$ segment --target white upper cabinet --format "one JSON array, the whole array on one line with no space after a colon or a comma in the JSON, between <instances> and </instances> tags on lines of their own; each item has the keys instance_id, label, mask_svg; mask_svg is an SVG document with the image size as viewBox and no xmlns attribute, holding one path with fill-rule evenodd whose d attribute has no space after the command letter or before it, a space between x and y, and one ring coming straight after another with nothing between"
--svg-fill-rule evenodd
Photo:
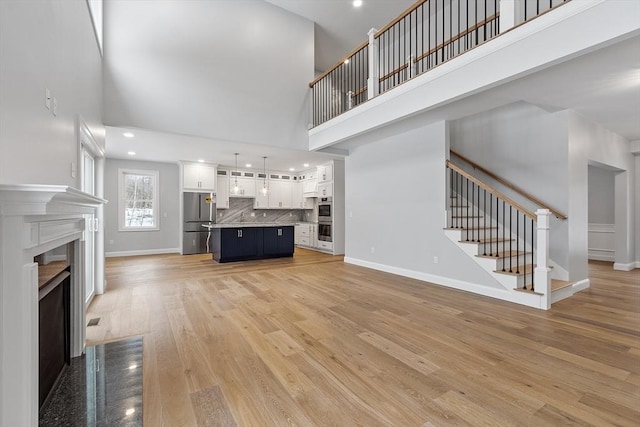
<instances>
[{"instance_id":1,"label":"white upper cabinet","mask_svg":"<svg viewBox=\"0 0 640 427\"><path fill-rule=\"evenodd\" d=\"M208 191L215 191L216 168L214 165L185 163L183 166L183 190Z\"/></svg>"},{"instance_id":2,"label":"white upper cabinet","mask_svg":"<svg viewBox=\"0 0 640 427\"><path fill-rule=\"evenodd\" d=\"M269 182L266 176L262 173L258 173L255 182L255 192L254 209L265 209L269 208ZM266 184L267 190L266 194L262 191Z\"/></svg>"},{"instance_id":3,"label":"white upper cabinet","mask_svg":"<svg viewBox=\"0 0 640 427\"><path fill-rule=\"evenodd\" d=\"M232 171L229 178L230 182L230 197L243 197L252 198L256 196L256 182L253 172L236 172ZM237 182L237 191L235 191L236 184ZM241 174L237 176L236 174Z\"/></svg>"},{"instance_id":4,"label":"white upper cabinet","mask_svg":"<svg viewBox=\"0 0 640 427\"><path fill-rule=\"evenodd\" d=\"M317 167L317 172L318 182L328 182L333 181L333 163L326 163L328 164L321 165Z\"/></svg>"},{"instance_id":5,"label":"white upper cabinet","mask_svg":"<svg viewBox=\"0 0 640 427\"><path fill-rule=\"evenodd\" d=\"M329 197L333 197L333 182L324 182L318 184L318 197L320 198Z\"/></svg>"},{"instance_id":6,"label":"white upper cabinet","mask_svg":"<svg viewBox=\"0 0 640 427\"><path fill-rule=\"evenodd\" d=\"M269 207L273 209L292 209L292 200L293 182L290 175L283 175L271 174L269 184L270 189L269 196ZM289 180L282 177L289 176Z\"/></svg>"},{"instance_id":7,"label":"white upper cabinet","mask_svg":"<svg viewBox=\"0 0 640 427\"><path fill-rule=\"evenodd\" d=\"M302 183L298 181L294 181L292 184L292 209L303 209L303 192Z\"/></svg>"},{"instance_id":8,"label":"white upper cabinet","mask_svg":"<svg viewBox=\"0 0 640 427\"><path fill-rule=\"evenodd\" d=\"M219 209L229 209L229 177L225 175L218 175L217 181L216 196L216 207ZM226 173L226 171L218 171L222 172Z\"/></svg>"}]
</instances>

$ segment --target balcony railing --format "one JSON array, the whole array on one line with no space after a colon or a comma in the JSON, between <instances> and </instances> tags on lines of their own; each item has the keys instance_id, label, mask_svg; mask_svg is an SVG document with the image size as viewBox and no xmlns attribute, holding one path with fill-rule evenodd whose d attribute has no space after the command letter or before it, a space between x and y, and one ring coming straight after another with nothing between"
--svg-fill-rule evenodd
<instances>
[{"instance_id":1,"label":"balcony railing","mask_svg":"<svg viewBox=\"0 0 640 427\"><path fill-rule=\"evenodd\" d=\"M420 0L409 9L379 31L372 29L369 33L369 40L355 50L329 70L310 83L312 94L312 127L319 125L382 93L391 89L456 57L510 29L534 18L570 0Z\"/></svg>"}]
</instances>

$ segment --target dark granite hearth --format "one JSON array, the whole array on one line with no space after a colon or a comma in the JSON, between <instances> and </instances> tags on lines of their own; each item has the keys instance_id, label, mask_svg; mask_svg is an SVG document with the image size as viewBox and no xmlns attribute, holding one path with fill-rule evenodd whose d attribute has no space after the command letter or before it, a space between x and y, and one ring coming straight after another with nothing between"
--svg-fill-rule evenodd
<instances>
[{"instance_id":1,"label":"dark granite hearth","mask_svg":"<svg viewBox=\"0 0 640 427\"><path fill-rule=\"evenodd\" d=\"M142 338L135 338L86 348L86 355L71 360L71 364L63 372L57 384L40 412L39 426L142 426L142 371L143 351Z\"/></svg>"}]
</instances>

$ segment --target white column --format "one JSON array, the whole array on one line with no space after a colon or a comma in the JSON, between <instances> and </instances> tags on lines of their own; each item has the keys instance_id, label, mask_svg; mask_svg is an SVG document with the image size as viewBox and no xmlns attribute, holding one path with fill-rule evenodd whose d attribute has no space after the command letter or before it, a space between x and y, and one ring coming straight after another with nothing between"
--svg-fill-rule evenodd
<instances>
[{"instance_id":1,"label":"white column","mask_svg":"<svg viewBox=\"0 0 640 427\"><path fill-rule=\"evenodd\" d=\"M516 0L500 0L499 8L500 16L499 16L500 34L515 26L516 24Z\"/></svg>"},{"instance_id":2,"label":"white column","mask_svg":"<svg viewBox=\"0 0 640 427\"><path fill-rule=\"evenodd\" d=\"M95 291L96 295L105 293L105 277L104 273L105 263L105 255L104 244L105 238L104 234L105 230L104 225L104 205L99 205L96 210L97 228L95 236ZM96 180L95 184L96 188L96 196L104 199L104 171L105 161L104 157L101 157L96 160L95 176Z\"/></svg>"},{"instance_id":3,"label":"white column","mask_svg":"<svg viewBox=\"0 0 640 427\"><path fill-rule=\"evenodd\" d=\"M367 83L367 89L368 99L371 99L375 97L379 94L379 68L378 45L378 39L374 38L378 30L371 28L368 33L369 38L368 53L368 65L369 73Z\"/></svg>"},{"instance_id":4,"label":"white column","mask_svg":"<svg viewBox=\"0 0 640 427\"><path fill-rule=\"evenodd\" d=\"M535 291L539 293L543 294L543 300L541 308L546 310L550 308L551 304L551 270L549 267L549 245L551 212L547 209L540 209L536 211L537 219L537 230L535 250L536 254L536 263L534 283Z\"/></svg>"}]
</instances>

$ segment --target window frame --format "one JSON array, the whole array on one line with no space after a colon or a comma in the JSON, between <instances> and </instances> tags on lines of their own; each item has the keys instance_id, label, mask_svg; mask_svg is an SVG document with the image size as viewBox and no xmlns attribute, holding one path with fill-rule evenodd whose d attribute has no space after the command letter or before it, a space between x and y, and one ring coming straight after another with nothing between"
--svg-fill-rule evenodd
<instances>
[{"instance_id":1,"label":"window frame","mask_svg":"<svg viewBox=\"0 0 640 427\"><path fill-rule=\"evenodd\" d=\"M160 204L159 191L159 170L147 170L118 168L118 225L119 231L127 232L131 231L135 232L142 231L159 231L160 227L159 204ZM125 175L139 175L151 177L154 182L153 191L152 207L154 222L154 226L126 226L125 223L126 214Z\"/></svg>"}]
</instances>

